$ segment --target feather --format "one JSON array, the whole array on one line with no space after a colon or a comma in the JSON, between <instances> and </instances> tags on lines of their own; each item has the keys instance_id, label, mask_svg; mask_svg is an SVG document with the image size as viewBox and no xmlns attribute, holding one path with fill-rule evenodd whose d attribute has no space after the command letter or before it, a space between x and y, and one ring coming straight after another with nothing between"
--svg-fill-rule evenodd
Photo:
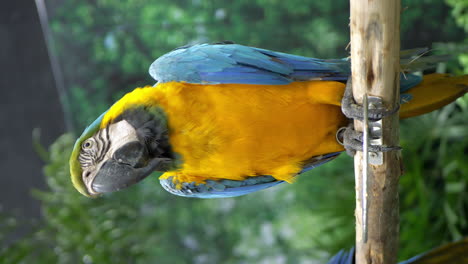
<instances>
[{"instance_id":1,"label":"feather","mask_svg":"<svg viewBox=\"0 0 468 264\"><path fill-rule=\"evenodd\" d=\"M160 183L164 189L173 194L184 197L207 198L223 198L240 196L272 187L285 182L283 181L277 180L270 175L249 177L244 180L207 180L203 183L198 184L194 182L178 182L175 177L160 178ZM317 167L330 161L338 156L341 152L337 152L311 158L306 164L300 174Z\"/></svg>"},{"instance_id":2,"label":"feather","mask_svg":"<svg viewBox=\"0 0 468 264\"><path fill-rule=\"evenodd\" d=\"M329 80L345 80L349 73L349 60L324 60L304 57L234 44L225 45L219 44L213 45L201 44L175 50L159 58L150 66L149 73L156 80L163 83L172 81L194 83L215 84L230 83L253 84L285 84L299 80L307 80L325 78Z\"/></svg>"}]
</instances>

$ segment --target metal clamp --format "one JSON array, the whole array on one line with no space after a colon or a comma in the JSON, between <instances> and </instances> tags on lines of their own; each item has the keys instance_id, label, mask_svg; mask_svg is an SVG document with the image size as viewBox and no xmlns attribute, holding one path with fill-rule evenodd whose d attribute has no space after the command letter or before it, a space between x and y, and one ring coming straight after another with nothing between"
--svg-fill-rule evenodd
<instances>
[{"instance_id":1,"label":"metal clamp","mask_svg":"<svg viewBox=\"0 0 468 264\"><path fill-rule=\"evenodd\" d=\"M363 168L361 182L362 180L361 200L363 228L363 232L362 237L365 244L367 242L368 228L368 198L369 200L368 191L368 170L369 164L375 165L379 165L383 164L383 152L369 152L369 145L378 146L383 144L382 133L382 120L374 121L369 121L368 114L368 109L373 109L382 108L382 99L379 97L363 95L363 114L364 118L363 123Z\"/></svg>"},{"instance_id":2,"label":"metal clamp","mask_svg":"<svg viewBox=\"0 0 468 264\"><path fill-rule=\"evenodd\" d=\"M382 119L375 121L368 121L368 126L364 133L368 132L368 137L369 139L368 144L375 146L383 146L382 129ZM383 165L383 152L369 152L369 163L373 165ZM378 109L383 107L382 99L379 97L371 96L367 96L368 100L368 109ZM366 114L364 119L368 120L368 116Z\"/></svg>"}]
</instances>

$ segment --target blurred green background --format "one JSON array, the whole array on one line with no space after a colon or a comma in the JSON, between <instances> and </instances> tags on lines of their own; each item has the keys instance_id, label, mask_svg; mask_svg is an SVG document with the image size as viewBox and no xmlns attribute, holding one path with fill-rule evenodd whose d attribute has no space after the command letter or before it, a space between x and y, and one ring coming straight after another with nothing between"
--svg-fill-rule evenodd
<instances>
[{"instance_id":1,"label":"blurred green background","mask_svg":"<svg viewBox=\"0 0 468 264\"><path fill-rule=\"evenodd\" d=\"M160 55L185 44L229 40L242 44L313 57L328 58L346 57L350 52L345 49L349 41L349 1L261 0L212 1L204 0L133 0L111 1L51 0L47 2L53 49L58 58L63 74L67 97L62 106L69 113L73 130L61 136L50 147L44 148L36 141L35 149L46 164L43 170L47 185L47 190L33 190L33 196L40 201L43 217L27 235L9 242L0 251L0 263L279 263L322 263L342 248L350 248L354 243L354 180L351 158L345 155L300 177L296 183L271 189L243 197L212 200L191 199L173 196L161 189L156 176L126 190L96 199L85 198L74 190L69 179L68 158L75 139L82 129L124 94L136 87L155 83L146 72L152 61ZM439 111L401 122L401 133L405 170L400 187L401 231L399 259L405 259L444 243L467 236L468 188L468 95ZM452 60L437 67L437 71L455 74L468 73L468 2L464 0L403 0L401 35L403 49L427 46L434 48L435 52L454 55ZM29 220L2 212L1 239Z\"/></svg>"}]
</instances>

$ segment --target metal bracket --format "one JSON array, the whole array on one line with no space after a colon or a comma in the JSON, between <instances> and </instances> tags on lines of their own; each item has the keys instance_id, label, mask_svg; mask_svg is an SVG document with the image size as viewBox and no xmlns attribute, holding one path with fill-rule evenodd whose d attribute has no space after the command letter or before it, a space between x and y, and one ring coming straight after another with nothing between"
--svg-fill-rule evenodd
<instances>
[{"instance_id":1,"label":"metal bracket","mask_svg":"<svg viewBox=\"0 0 468 264\"><path fill-rule=\"evenodd\" d=\"M368 170L369 164L375 165L379 165L383 164L383 152L369 152L369 145L383 145L382 132L382 120L374 121L369 121L368 116L368 110L373 109L382 108L382 99L379 97L364 95L363 100L363 114L364 118L363 123L363 165L361 182L362 180L361 200L362 216L361 216L363 225L362 236L364 243L367 243L368 225L368 204L369 200L368 191Z\"/></svg>"},{"instance_id":2,"label":"metal bracket","mask_svg":"<svg viewBox=\"0 0 468 264\"><path fill-rule=\"evenodd\" d=\"M377 121L368 121L368 129L363 131L364 133L369 132L369 139L368 144L373 145L382 146L383 142L382 133L382 119ZM373 165L383 165L383 152L369 152L369 163ZM383 107L382 98L373 96L368 96L368 109L378 109ZM364 117L367 119L367 116Z\"/></svg>"}]
</instances>

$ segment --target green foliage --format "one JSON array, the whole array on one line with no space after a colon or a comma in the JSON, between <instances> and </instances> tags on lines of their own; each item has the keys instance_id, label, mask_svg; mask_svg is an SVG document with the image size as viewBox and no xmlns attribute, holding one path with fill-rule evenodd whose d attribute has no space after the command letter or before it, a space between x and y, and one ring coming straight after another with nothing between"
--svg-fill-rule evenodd
<instances>
[{"instance_id":1,"label":"green foliage","mask_svg":"<svg viewBox=\"0 0 468 264\"><path fill-rule=\"evenodd\" d=\"M453 8L452 13L455 18L457 23L460 27L464 28L466 34L468 31L468 1L464 0L447 0L446 2ZM452 50L457 49L459 55L460 53L459 60L460 64L465 68L464 73L468 75L468 36L465 34L464 42L458 44L452 43Z\"/></svg>"},{"instance_id":2,"label":"green foliage","mask_svg":"<svg viewBox=\"0 0 468 264\"><path fill-rule=\"evenodd\" d=\"M468 157L465 153L468 148L468 132L466 128L466 116L468 116L468 96L465 96L454 103L438 111L419 117L404 121L401 127L401 143L404 148L403 155L406 167L405 172L401 179L400 197L401 209L401 241L400 254L403 258L416 255L423 249L433 248L442 243L462 239L468 232L467 218L468 208L468 197L467 193L468 175Z\"/></svg>"},{"instance_id":3,"label":"green foliage","mask_svg":"<svg viewBox=\"0 0 468 264\"><path fill-rule=\"evenodd\" d=\"M401 37L402 41L401 45L403 49L406 49L418 47L431 47L432 43L437 42L445 42L452 41L457 42L464 39L464 33L462 29L457 26L454 19L449 15L450 11L450 7L441 1L415 0L403 0L401 4L402 8L401 19Z\"/></svg>"},{"instance_id":4,"label":"green foliage","mask_svg":"<svg viewBox=\"0 0 468 264\"><path fill-rule=\"evenodd\" d=\"M468 32L468 1L464 0L446 0L447 4L451 6L452 8L452 13L455 18L458 25L464 28L464 30Z\"/></svg>"}]
</instances>

